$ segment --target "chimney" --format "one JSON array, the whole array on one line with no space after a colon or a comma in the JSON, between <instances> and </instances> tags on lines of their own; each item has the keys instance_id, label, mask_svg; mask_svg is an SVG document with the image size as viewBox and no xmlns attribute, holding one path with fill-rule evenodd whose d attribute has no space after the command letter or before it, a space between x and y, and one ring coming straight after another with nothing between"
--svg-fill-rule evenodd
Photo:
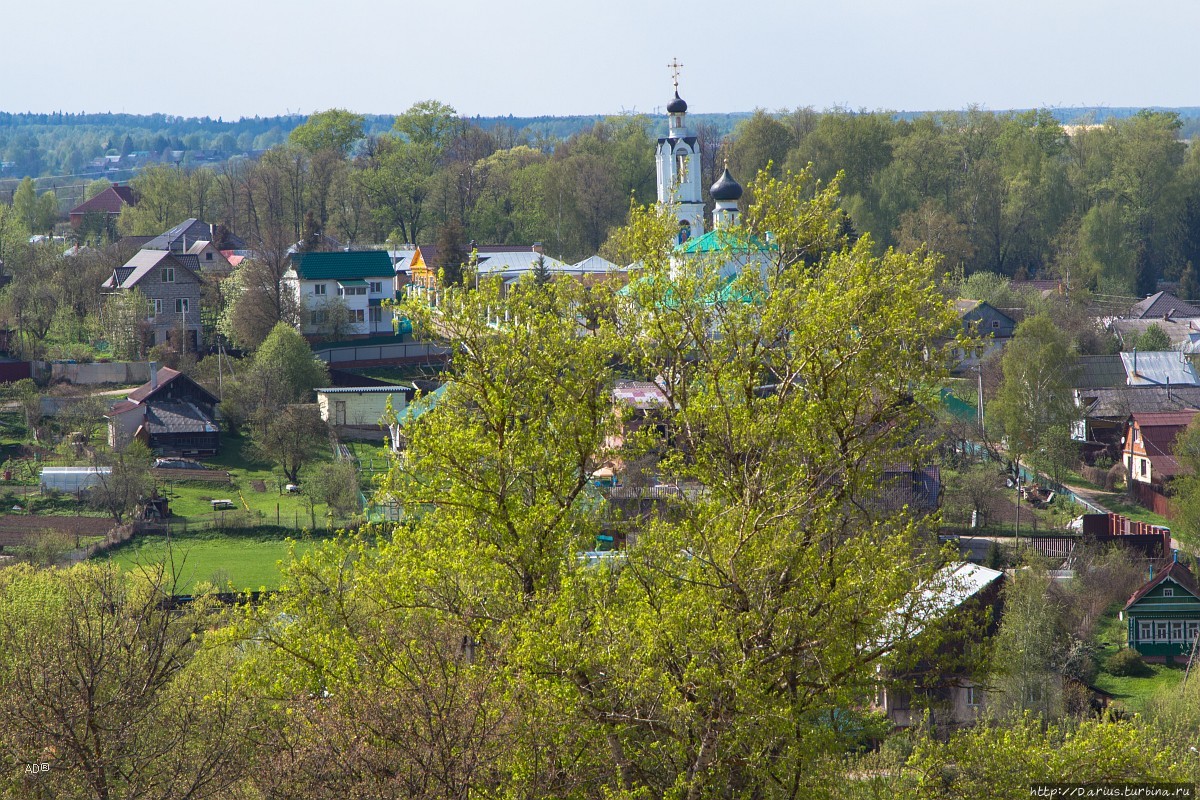
<instances>
[{"instance_id":1,"label":"chimney","mask_svg":"<svg viewBox=\"0 0 1200 800\"><path fill-rule=\"evenodd\" d=\"M1163 316L1164 321L1168 321L1168 322L1172 320L1176 312L1176 308L1170 308Z\"/></svg>"},{"instance_id":2,"label":"chimney","mask_svg":"<svg viewBox=\"0 0 1200 800\"><path fill-rule=\"evenodd\" d=\"M535 242L532 246L532 252L540 254L544 254L544 247L542 242Z\"/></svg>"},{"instance_id":3,"label":"chimney","mask_svg":"<svg viewBox=\"0 0 1200 800\"><path fill-rule=\"evenodd\" d=\"M1137 365L1137 349L1138 348L1134 347L1132 352L1133 356L1133 368L1132 373L1135 377L1139 375Z\"/></svg>"},{"instance_id":4,"label":"chimney","mask_svg":"<svg viewBox=\"0 0 1200 800\"><path fill-rule=\"evenodd\" d=\"M153 362L149 362L151 377L150 376L151 391L158 389L158 367L157 362Z\"/></svg>"},{"instance_id":5,"label":"chimney","mask_svg":"<svg viewBox=\"0 0 1200 800\"><path fill-rule=\"evenodd\" d=\"M1172 552L1172 559L1173 563L1178 563L1178 549L1173 549Z\"/></svg>"}]
</instances>

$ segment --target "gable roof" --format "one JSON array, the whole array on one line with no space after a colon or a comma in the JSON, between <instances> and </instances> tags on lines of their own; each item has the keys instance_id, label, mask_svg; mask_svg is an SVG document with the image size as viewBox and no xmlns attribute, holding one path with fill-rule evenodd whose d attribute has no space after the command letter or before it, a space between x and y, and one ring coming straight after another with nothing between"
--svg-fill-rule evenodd
<instances>
[{"instance_id":1,"label":"gable roof","mask_svg":"<svg viewBox=\"0 0 1200 800\"><path fill-rule=\"evenodd\" d=\"M163 366L156 372L157 386L154 386L154 381L150 381L137 388L127 396L127 400L137 403L143 403L153 400L156 395L163 391L166 386L177 380L182 380L191 383L194 389L213 405L219 403L218 399L190 378L179 371Z\"/></svg>"},{"instance_id":2,"label":"gable roof","mask_svg":"<svg viewBox=\"0 0 1200 800\"><path fill-rule=\"evenodd\" d=\"M190 433L218 433L219 429L212 419L193 403L178 401L162 401L147 405L146 416L144 425L148 433L156 435L161 434Z\"/></svg>"},{"instance_id":3,"label":"gable roof","mask_svg":"<svg viewBox=\"0 0 1200 800\"><path fill-rule=\"evenodd\" d=\"M308 252L292 254L292 264L299 278L305 280L326 280L359 279L384 277L391 278L394 274L392 261L387 251L379 250L364 250L360 251Z\"/></svg>"},{"instance_id":4,"label":"gable roof","mask_svg":"<svg viewBox=\"0 0 1200 800\"><path fill-rule=\"evenodd\" d=\"M969 562L949 563L939 569L933 578L918 587L901 609L891 612L892 622L899 623L906 615L913 626L907 633L906 639L916 637L930 624L941 619L1004 577L1005 573Z\"/></svg>"},{"instance_id":5,"label":"gable roof","mask_svg":"<svg viewBox=\"0 0 1200 800\"><path fill-rule=\"evenodd\" d=\"M113 275L102 284L102 288L131 289L155 268L168 259L190 274L198 281L199 261L197 256L174 253L164 250L149 250L145 249L140 251L121 267L116 268Z\"/></svg>"},{"instance_id":6,"label":"gable roof","mask_svg":"<svg viewBox=\"0 0 1200 800\"><path fill-rule=\"evenodd\" d=\"M1178 461L1174 454L1175 441L1196 415L1196 410L1165 413L1135 413L1130 415L1130 422L1137 425L1147 457L1151 462L1155 476L1165 478L1189 471L1186 467Z\"/></svg>"},{"instance_id":7,"label":"gable roof","mask_svg":"<svg viewBox=\"0 0 1200 800\"><path fill-rule=\"evenodd\" d=\"M73 215L99 212L118 215L125 206L136 205L137 199L130 186L119 186L114 184L101 192L72 209L69 214Z\"/></svg>"},{"instance_id":8,"label":"gable roof","mask_svg":"<svg viewBox=\"0 0 1200 800\"><path fill-rule=\"evenodd\" d=\"M1200 317L1200 308L1185 301L1168 292L1161 291L1147 297L1130 308L1129 317L1136 319L1144 319L1154 317L1164 318L1169 317L1177 318L1182 317Z\"/></svg>"},{"instance_id":9,"label":"gable roof","mask_svg":"<svg viewBox=\"0 0 1200 800\"><path fill-rule=\"evenodd\" d=\"M1094 388L1080 391L1086 416L1096 418L1124 419L1133 413L1156 413L1200 410L1200 387L1186 386L1142 386L1124 387Z\"/></svg>"},{"instance_id":10,"label":"gable roof","mask_svg":"<svg viewBox=\"0 0 1200 800\"><path fill-rule=\"evenodd\" d=\"M1185 565L1176 561L1172 562L1166 566L1160 569L1144 584L1136 590L1125 606L1126 610L1142 599L1152 590L1168 579L1172 580L1181 586L1195 597L1200 600L1200 590L1197 586L1195 578Z\"/></svg>"},{"instance_id":11,"label":"gable roof","mask_svg":"<svg viewBox=\"0 0 1200 800\"><path fill-rule=\"evenodd\" d=\"M622 271L621 267L597 254L589 257L573 265L571 269L576 270L590 272L600 272L604 273L611 272Z\"/></svg>"},{"instance_id":12,"label":"gable roof","mask_svg":"<svg viewBox=\"0 0 1200 800\"><path fill-rule=\"evenodd\" d=\"M1120 356L1126 371L1126 384L1132 386L1157 385L1181 386L1186 385L1200 385L1200 379L1191 363L1178 351L1165 351L1143 352L1121 352Z\"/></svg>"},{"instance_id":13,"label":"gable roof","mask_svg":"<svg viewBox=\"0 0 1200 800\"><path fill-rule=\"evenodd\" d=\"M1127 375L1122 359L1118 353L1113 355L1086 355L1077 357L1075 374L1073 383L1076 388L1088 389L1110 387L1126 387Z\"/></svg>"},{"instance_id":14,"label":"gable roof","mask_svg":"<svg viewBox=\"0 0 1200 800\"><path fill-rule=\"evenodd\" d=\"M218 226L190 217L164 233L150 239L141 245L144 249L165 250L188 250L196 240L212 241L218 250L231 249L245 249L244 241Z\"/></svg>"}]
</instances>

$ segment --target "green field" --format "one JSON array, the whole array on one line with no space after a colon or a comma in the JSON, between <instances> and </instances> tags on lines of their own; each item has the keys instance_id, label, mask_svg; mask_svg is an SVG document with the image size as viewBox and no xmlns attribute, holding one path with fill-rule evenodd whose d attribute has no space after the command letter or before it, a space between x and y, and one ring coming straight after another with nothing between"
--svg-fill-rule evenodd
<instances>
[{"instance_id":1,"label":"green field","mask_svg":"<svg viewBox=\"0 0 1200 800\"><path fill-rule=\"evenodd\" d=\"M143 536L110 551L106 556L126 570L166 562L173 566L179 580L177 593L189 593L201 582L215 583L220 589L249 590L278 588L281 576L279 562L289 559L289 542L284 538L261 535L234 535L210 531L172 534L169 547L165 536ZM301 553L311 548L316 540L296 537L296 552Z\"/></svg>"}]
</instances>

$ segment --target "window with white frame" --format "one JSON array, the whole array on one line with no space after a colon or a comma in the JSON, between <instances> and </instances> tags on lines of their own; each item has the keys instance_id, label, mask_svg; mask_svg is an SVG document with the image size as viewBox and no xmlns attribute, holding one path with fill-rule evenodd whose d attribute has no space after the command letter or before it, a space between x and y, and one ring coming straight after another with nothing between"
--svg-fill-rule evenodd
<instances>
[{"instance_id":1,"label":"window with white frame","mask_svg":"<svg viewBox=\"0 0 1200 800\"><path fill-rule=\"evenodd\" d=\"M1153 640L1153 622L1146 620L1139 621L1138 636L1138 641L1144 642Z\"/></svg>"},{"instance_id":2,"label":"window with white frame","mask_svg":"<svg viewBox=\"0 0 1200 800\"><path fill-rule=\"evenodd\" d=\"M175 270L171 267L164 267L161 272L161 281L164 283L171 283L175 282Z\"/></svg>"},{"instance_id":3,"label":"window with white frame","mask_svg":"<svg viewBox=\"0 0 1200 800\"><path fill-rule=\"evenodd\" d=\"M365 295L367 291L365 286L351 286L347 287L339 286L338 291L338 296L354 296Z\"/></svg>"},{"instance_id":4,"label":"window with white frame","mask_svg":"<svg viewBox=\"0 0 1200 800\"><path fill-rule=\"evenodd\" d=\"M1174 597L1174 591L1172 587L1167 587L1162 590L1162 597Z\"/></svg>"},{"instance_id":5,"label":"window with white frame","mask_svg":"<svg viewBox=\"0 0 1200 800\"><path fill-rule=\"evenodd\" d=\"M183 314L189 312L189 298L178 298L176 301L176 313Z\"/></svg>"},{"instance_id":6,"label":"window with white frame","mask_svg":"<svg viewBox=\"0 0 1200 800\"><path fill-rule=\"evenodd\" d=\"M311 312L311 324L316 325L320 325L325 323L327 316L327 312L323 310L319 310Z\"/></svg>"},{"instance_id":7,"label":"window with white frame","mask_svg":"<svg viewBox=\"0 0 1200 800\"><path fill-rule=\"evenodd\" d=\"M965 688L966 704L969 706L979 706L979 695L975 686L969 686Z\"/></svg>"},{"instance_id":8,"label":"window with white frame","mask_svg":"<svg viewBox=\"0 0 1200 800\"><path fill-rule=\"evenodd\" d=\"M1180 642L1184 641L1184 621L1171 621L1171 641L1176 642Z\"/></svg>"},{"instance_id":9,"label":"window with white frame","mask_svg":"<svg viewBox=\"0 0 1200 800\"><path fill-rule=\"evenodd\" d=\"M1199 633L1200 635L1200 621L1186 621L1186 641L1190 642L1194 641Z\"/></svg>"},{"instance_id":10,"label":"window with white frame","mask_svg":"<svg viewBox=\"0 0 1200 800\"><path fill-rule=\"evenodd\" d=\"M370 284L370 292L374 294L381 294L383 290L382 287L383 285L381 281L371 281Z\"/></svg>"},{"instance_id":11,"label":"window with white frame","mask_svg":"<svg viewBox=\"0 0 1200 800\"><path fill-rule=\"evenodd\" d=\"M1169 640L1170 626L1168 621L1155 621L1155 641L1160 642L1168 642Z\"/></svg>"},{"instance_id":12,"label":"window with white frame","mask_svg":"<svg viewBox=\"0 0 1200 800\"><path fill-rule=\"evenodd\" d=\"M353 323L363 323L365 320L365 313L363 309L352 309L350 312L350 321Z\"/></svg>"},{"instance_id":13,"label":"window with white frame","mask_svg":"<svg viewBox=\"0 0 1200 800\"><path fill-rule=\"evenodd\" d=\"M327 295L327 284L315 284L313 288L313 293L316 295Z\"/></svg>"},{"instance_id":14,"label":"window with white frame","mask_svg":"<svg viewBox=\"0 0 1200 800\"><path fill-rule=\"evenodd\" d=\"M154 299L153 302L152 316L156 317L162 314L162 299Z\"/></svg>"}]
</instances>

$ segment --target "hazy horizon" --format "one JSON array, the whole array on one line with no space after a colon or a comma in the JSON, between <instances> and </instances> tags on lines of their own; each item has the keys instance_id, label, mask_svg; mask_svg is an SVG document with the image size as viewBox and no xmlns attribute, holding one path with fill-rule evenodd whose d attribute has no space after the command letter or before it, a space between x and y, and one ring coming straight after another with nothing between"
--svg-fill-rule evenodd
<instances>
[{"instance_id":1,"label":"hazy horizon","mask_svg":"<svg viewBox=\"0 0 1200 800\"><path fill-rule=\"evenodd\" d=\"M1191 31L1200 20L1200 5L1174 1L1138 10L1111 0L1065 0L1047 6L1024 0L986 7L939 0L887 3L880 0L849 0L840 4L748 0L735 6L710 0L649 6L627 0L587 8L538 0L506 5L460 0L433 5L346 0L334 7L313 1L202 2L183 21L146 0L122 0L100 12L78 0L61 0L52 19L29 3L6 9L7 42L0 59L0 108L15 112L153 113L223 119L309 113L336 106L367 114L397 114L424 98L448 103L465 116L573 116L589 114L656 113L672 95L668 61L682 61L681 93L695 112L725 113L810 106L909 112L968 108L1189 107L1200 105L1186 60Z\"/></svg>"}]
</instances>

